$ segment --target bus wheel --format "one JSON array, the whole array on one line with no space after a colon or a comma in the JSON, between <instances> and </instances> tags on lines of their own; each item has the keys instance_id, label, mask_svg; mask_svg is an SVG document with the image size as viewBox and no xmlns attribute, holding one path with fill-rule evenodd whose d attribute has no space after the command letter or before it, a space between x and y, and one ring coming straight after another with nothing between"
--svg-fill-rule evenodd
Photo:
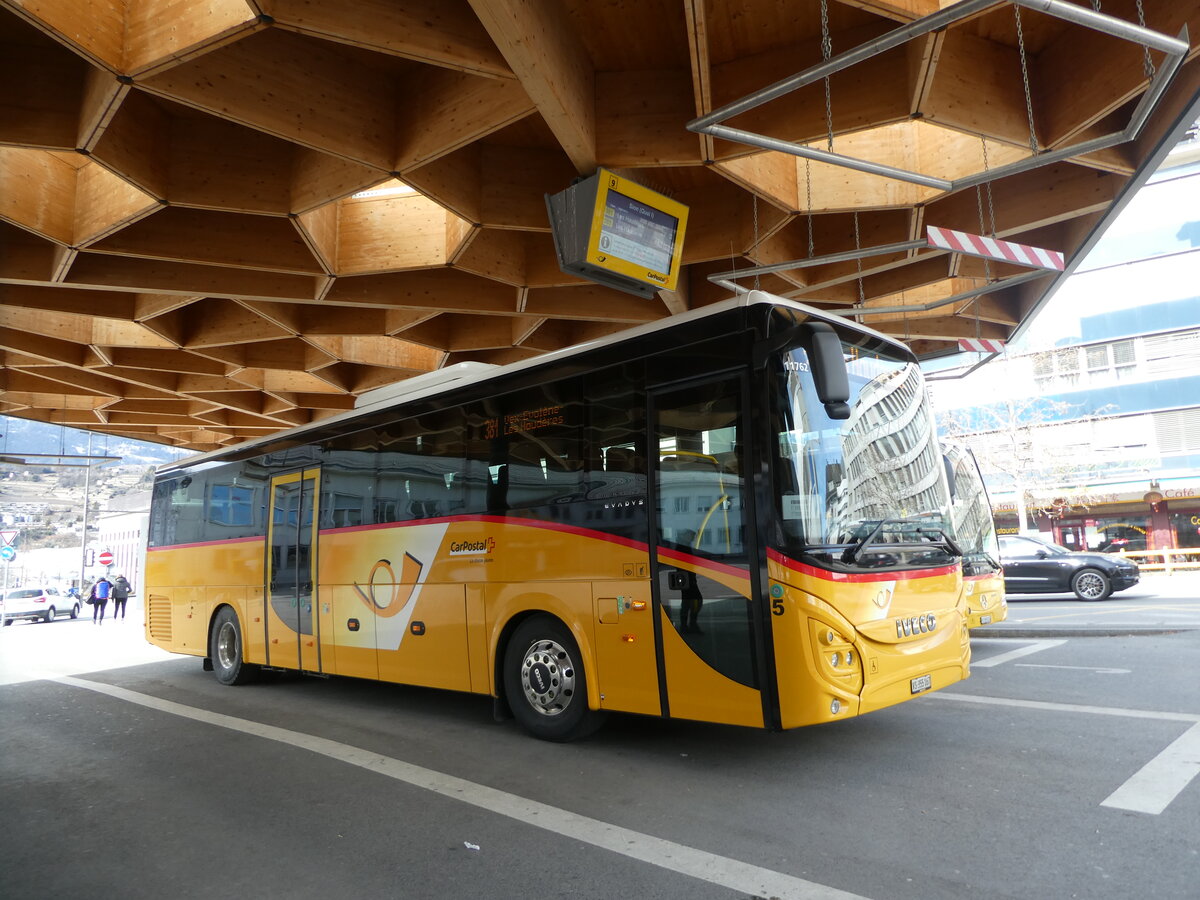
<instances>
[{"instance_id":1,"label":"bus wheel","mask_svg":"<svg viewBox=\"0 0 1200 900\"><path fill-rule=\"evenodd\" d=\"M544 740L563 742L578 739L595 731L603 722L603 714L588 708L586 679L578 646L566 626L556 619L544 615L531 618L520 625L510 639L504 659L504 685L509 705L515 718L534 736Z\"/></svg>"},{"instance_id":2,"label":"bus wheel","mask_svg":"<svg viewBox=\"0 0 1200 900\"><path fill-rule=\"evenodd\" d=\"M210 638L210 657L212 661L214 674L219 682L229 685L239 685L253 680L258 672L258 666L243 661L243 644L237 613L231 607L223 607L216 616Z\"/></svg>"}]
</instances>

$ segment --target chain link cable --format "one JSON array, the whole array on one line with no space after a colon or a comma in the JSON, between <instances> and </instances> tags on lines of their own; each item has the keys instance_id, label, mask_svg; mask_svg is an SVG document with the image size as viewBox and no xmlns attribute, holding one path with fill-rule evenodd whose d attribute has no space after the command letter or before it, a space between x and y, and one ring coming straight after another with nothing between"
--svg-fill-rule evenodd
<instances>
[{"instance_id":1,"label":"chain link cable","mask_svg":"<svg viewBox=\"0 0 1200 900\"><path fill-rule=\"evenodd\" d=\"M857 272L858 272L857 280L859 304L860 308L865 305L865 296L862 275L862 255L856 257ZM860 251L861 249L859 226L859 215L857 209L853 215L855 247L856 251Z\"/></svg>"},{"instance_id":2,"label":"chain link cable","mask_svg":"<svg viewBox=\"0 0 1200 900\"><path fill-rule=\"evenodd\" d=\"M1143 45L1143 65L1144 73L1147 79L1153 79L1156 70L1152 60L1149 46ZM1143 6L1143 0L1137 0L1136 4L1138 16L1138 22L1141 27L1146 28L1146 23L1145 14Z\"/></svg>"},{"instance_id":3,"label":"chain link cable","mask_svg":"<svg viewBox=\"0 0 1200 900\"><path fill-rule=\"evenodd\" d=\"M753 224L754 244L755 262L760 264L759 253L759 229L758 206L758 196L755 192L753 195ZM756 272L754 276L754 290L760 290L760 282L759 273Z\"/></svg>"},{"instance_id":4,"label":"chain link cable","mask_svg":"<svg viewBox=\"0 0 1200 900\"><path fill-rule=\"evenodd\" d=\"M1021 19L1021 11L1019 6L1014 5L1014 11L1026 106L1030 136L1030 147L1034 156L1038 153L1038 143L1036 133L1026 50Z\"/></svg>"},{"instance_id":5,"label":"chain link cable","mask_svg":"<svg viewBox=\"0 0 1200 900\"><path fill-rule=\"evenodd\" d=\"M810 163L810 161L806 156L805 163L806 196L807 212L807 244L808 256L811 258L814 254L813 208Z\"/></svg>"},{"instance_id":6,"label":"chain link cable","mask_svg":"<svg viewBox=\"0 0 1200 900\"><path fill-rule=\"evenodd\" d=\"M823 61L828 61L832 54L832 45L828 17L828 0L820 0L820 8L822 39L821 45ZM827 150L832 153L834 140L833 131L831 96L831 81L830 76L824 76L824 83L827 132Z\"/></svg>"}]
</instances>

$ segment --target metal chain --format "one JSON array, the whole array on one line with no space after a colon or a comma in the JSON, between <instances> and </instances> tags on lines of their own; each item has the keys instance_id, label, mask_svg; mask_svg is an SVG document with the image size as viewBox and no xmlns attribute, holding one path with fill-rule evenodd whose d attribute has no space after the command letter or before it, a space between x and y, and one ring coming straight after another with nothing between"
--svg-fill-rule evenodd
<instances>
[{"instance_id":1,"label":"metal chain","mask_svg":"<svg viewBox=\"0 0 1200 900\"><path fill-rule=\"evenodd\" d=\"M983 202L983 187L977 184L976 189L980 231L981 236L987 236L988 234L984 217ZM990 265L987 257L983 257L986 277L989 282L991 281Z\"/></svg>"},{"instance_id":2,"label":"metal chain","mask_svg":"<svg viewBox=\"0 0 1200 900\"><path fill-rule=\"evenodd\" d=\"M754 250L757 259L759 251L759 230L758 207L758 198L757 193L753 193L753 218ZM760 290L759 275L756 271L754 278L754 290Z\"/></svg>"},{"instance_id":3,"label":"metal chain","mask_svg":"<svg viewBox=\"0 0 1200 900\"><path fill-rule=\"evenodd\" d=\"M976 189L980 223L980 235L989 235L985 224L982 197L983 191L982 186L977 185ZM972 302L975 322L975 336L977 340L981 339L981 322L979 312L980 297L976 297ZM990 236L995 237L995 224L994 211L992 203L991 181L986 184L989 210L991 214L991 227ZM981 143L984 169L985 173L989 170L989 163L986 139L981 134ZM983 258L985 270L985 283L992 283L990 260L985 256Z\"/></svg>"},{"instance_id":4,"label":"metal chain","mask_svg":"<svg viewBox=\"0 0 1200 900\"><path fill-rule=\"evenodd\" d=\"M857 282L860 308L865 304L865 298L862 275L862 259L859 255L856 260L858 275ZM855 247L856 251L861 250L859 226L859 217L857 209L853 214Z\"/></svg>"},{"instance_id":5,"label":"metal chain","mask_svg":"<svg viewBox=\"0 0 1200 900\"><path fill-rule=\"evenodd\" d=\"M1014 10L1023 82L1030 135L1030 145L1032 153L1036 155L1038 151L1038 145L1035 126L1026 50L1021 19L1020 6L1013 5Z\"/></svg>"},{"instance_id":6,"label":"metal chain","mask_svg":"<svg viewBox=\"0 0 1200 900\"><path fill-rule=\"evenodd\" d=\"M814 243L812 191L810 165L810 161L806 156L805 162L806 197L807 211L807 223L808 229L807 242L808 256L811 258L814 254Z\"/></svg>"},{"instance_id":7,"label":"metal chain","mask_svg":"<svg viewBox=\"0 0 1200 900\"><path fill-rule=\"evenodd\" d=\"M828 18L828 0L820 0L820 9L822 36L822 55L824 61L828 61L832 53L832 43ZM831 95L831 81L829 76L825 76L824 81L827 133L827 148L829 152L833 152L833 129Z\"/></svg>"},{"instance_id":8,"label":"metal chain","mask_svg":"<svg viewBox=\"0 0 1200 900\"><path fill-rule=\"evenodd\" d=\"M1153 79L1155 72L1155 67L1152 60L1149 47L1143 44L1144 58L1143 63L1144 73L1148 79ZM1137 0L1137 9L1139 25L1144 28L1146 27L1145 15L1143 5L1143 0Z\"/></svg>"}]
</instances>

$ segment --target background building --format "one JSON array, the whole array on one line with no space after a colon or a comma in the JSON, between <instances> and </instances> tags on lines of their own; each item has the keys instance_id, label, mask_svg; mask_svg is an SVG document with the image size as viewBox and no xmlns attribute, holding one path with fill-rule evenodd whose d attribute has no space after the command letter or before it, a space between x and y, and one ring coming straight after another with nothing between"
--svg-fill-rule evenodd
<instances>
[{"instance_id":1,"label":"background building","mask_svg":"<svg viewBox=\"0 0 1200 900\"><path fill-rule=\"evenodd\" d=\"M1200 546L1200 142L1194 130L1136 197L1106 235L1024 335L1001 356L963 378L948 370L929 374L942 434L957 435L976 452L991 494L999 533L1017 533L1024 505L1025 530L1034 529L1071 548L1130 549Z\"/></svg>"}]
</instances>

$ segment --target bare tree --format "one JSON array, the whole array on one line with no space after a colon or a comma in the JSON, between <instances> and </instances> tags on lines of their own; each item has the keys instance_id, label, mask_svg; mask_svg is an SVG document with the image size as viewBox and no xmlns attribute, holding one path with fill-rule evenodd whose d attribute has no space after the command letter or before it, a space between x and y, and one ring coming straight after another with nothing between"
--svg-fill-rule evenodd
<instances>
[{"instance_id":1,"label":"bare tree","mask_svg":"<svg viewBox=\"0 0 1200 900\"><path fill-rule=\"evenodd\" d=\"M1081 444L1090 444L1092 425L1109 418L1098 413L1085 413L1078 407L1065 401L1031 396L1002 398L981 406L950 411L939 416L939 430L943 436L967 445L972 449L984 474L992 474L1012 483L1015 492L1018 527L1021 533L1029 531L1029 511L1060 515L1071 507L1087 508L1097 500L1087 486L1101 478L1097 463L1084 462L1091 454L1080 452Z\"/></svg>"}]
</instances>

